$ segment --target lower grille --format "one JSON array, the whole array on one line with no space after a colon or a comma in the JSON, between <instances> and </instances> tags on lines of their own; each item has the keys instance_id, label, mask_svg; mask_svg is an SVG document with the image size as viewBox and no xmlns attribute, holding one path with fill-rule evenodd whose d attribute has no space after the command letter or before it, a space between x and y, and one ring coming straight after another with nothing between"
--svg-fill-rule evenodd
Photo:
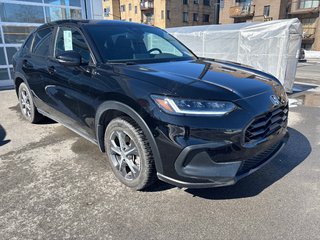
<instances>
[{"instance_id":1,"label":"lower grille","mask_svg":"<svg viewBox=\"0 0 320 240\"><path fill-rule=\"evenodd\" d=\"M274 145L265 151L260 153L257 155L249 159L243 161L241 166L238 171L237 175L240 175L249 172L250 170L255 168L267 161L276 151L278 151L281 146L281 144L276 144Z\"/></svg>"},{"instance_id":2,"label":"lower grille","mask_svg":"<svg viewBox=\"0 0 320 240\"><path fill-rule=\"evenodd\" d=\"M244 139L245 143L253 143L264 139L273 134L274 134L287 125L288 110L288 106L283 106L281 107L276 109L258 117L249 125L245 132L245 134Z\"/></svg>"}]
</instances>

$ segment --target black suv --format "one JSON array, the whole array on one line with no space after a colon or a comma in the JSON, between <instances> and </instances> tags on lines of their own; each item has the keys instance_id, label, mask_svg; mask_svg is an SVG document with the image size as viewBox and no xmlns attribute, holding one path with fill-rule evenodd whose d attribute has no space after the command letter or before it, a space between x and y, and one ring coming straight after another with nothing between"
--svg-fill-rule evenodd
<instances>
[{"instance_id":1,"label":"black suv","mask_svg":"<svg viewBox=\"0 0 320 240\"><path fill-rule=\"evenodd\" d=\"M159 28L122 21L85 21L65 20L42 25L29 36L20 50L14 57L14 78L16 90L23 116L32 123L38 122L45 116L61 123L95 144L105 153L115 175L122 183L136 190L144 189L153 183L157 178L180 187L210 187L231 185L241 178L250 174L272 159L283 147L288 137L287 128L288 104L287 96L278 80L272 76L243 65L229 62L199 58L173 37Z\"/></svg>"}]
</instances>

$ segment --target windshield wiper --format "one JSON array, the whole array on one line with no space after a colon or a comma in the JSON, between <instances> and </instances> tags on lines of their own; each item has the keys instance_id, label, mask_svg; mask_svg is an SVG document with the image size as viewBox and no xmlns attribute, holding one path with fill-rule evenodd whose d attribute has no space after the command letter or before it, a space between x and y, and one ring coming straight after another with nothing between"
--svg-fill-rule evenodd
<instances>
[{"instance_id":1,"label":"windshield wiper","mask_svg":"<svg viewBox=\"0 0 320 240\"><path fill-rule=\"evenodd\" d=\"M113 64L121 64L130 65L134 65L137 63L130 61L109 61L106 63Z\"/></svg>"}]
</instances>

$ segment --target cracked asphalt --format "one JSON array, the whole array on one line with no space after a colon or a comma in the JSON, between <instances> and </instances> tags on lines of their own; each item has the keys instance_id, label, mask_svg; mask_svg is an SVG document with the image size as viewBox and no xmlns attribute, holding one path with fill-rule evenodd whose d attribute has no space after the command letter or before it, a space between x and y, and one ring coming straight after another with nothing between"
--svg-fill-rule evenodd
<instances>
[{"instance_id":1,"label":"cracked asphalt","mask_svg":"<svg viewBox=\"0 0 320 240\"><path fill-rule=\"evenodd\" d=\"M289 118L289 131L291 136L287 145L277 158L258 172L242 180L234 186L212 189L180 189L160 182L149 192L134 192L123 186L115 179L103 155L96 146L67 129L60 124L49 120L37 125L27 123L20 115L14 90L0 91L0 239L179 239L320 239L320 89L315 86L320 81L312 80L312 86L306 85L304 92L297 92L291 95L291 106ZM314 65L318 70L320 65Z\"/></svg>"}]
</instances>

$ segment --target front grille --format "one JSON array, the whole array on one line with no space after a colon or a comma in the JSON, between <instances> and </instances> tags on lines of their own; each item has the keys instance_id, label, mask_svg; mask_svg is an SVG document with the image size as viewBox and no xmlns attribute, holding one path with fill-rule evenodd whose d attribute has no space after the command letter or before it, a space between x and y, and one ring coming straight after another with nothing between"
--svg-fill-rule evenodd
<instances>
[{"instance_id":1,"label":"front grille","mask_svg":"<svg viewBox=\"0 0 320 240\"><path fill-rule=\"evenodd\" d=\"M274 134L282 128L286 126L287 122L288 114L288 106L283 106L258 117L249 125L245 132L245 134L244 139L245 143L250 143L259 141L264 139L273 134Z\"/></svg>"},{"instance_id":2,"label":"front grille","mask_svg":"<svg viewBox=\"0 0 320 240\"><path fill-rule=\"evenodd\" d=\"M237 175L240 175L246 173L252 169L253 169L264 163L266 161L277 151L278 151L281 146L279 143L274 145L268 149L249 159L243 161L241 166L238 171Z\"/></svg>"}]
</instances>

